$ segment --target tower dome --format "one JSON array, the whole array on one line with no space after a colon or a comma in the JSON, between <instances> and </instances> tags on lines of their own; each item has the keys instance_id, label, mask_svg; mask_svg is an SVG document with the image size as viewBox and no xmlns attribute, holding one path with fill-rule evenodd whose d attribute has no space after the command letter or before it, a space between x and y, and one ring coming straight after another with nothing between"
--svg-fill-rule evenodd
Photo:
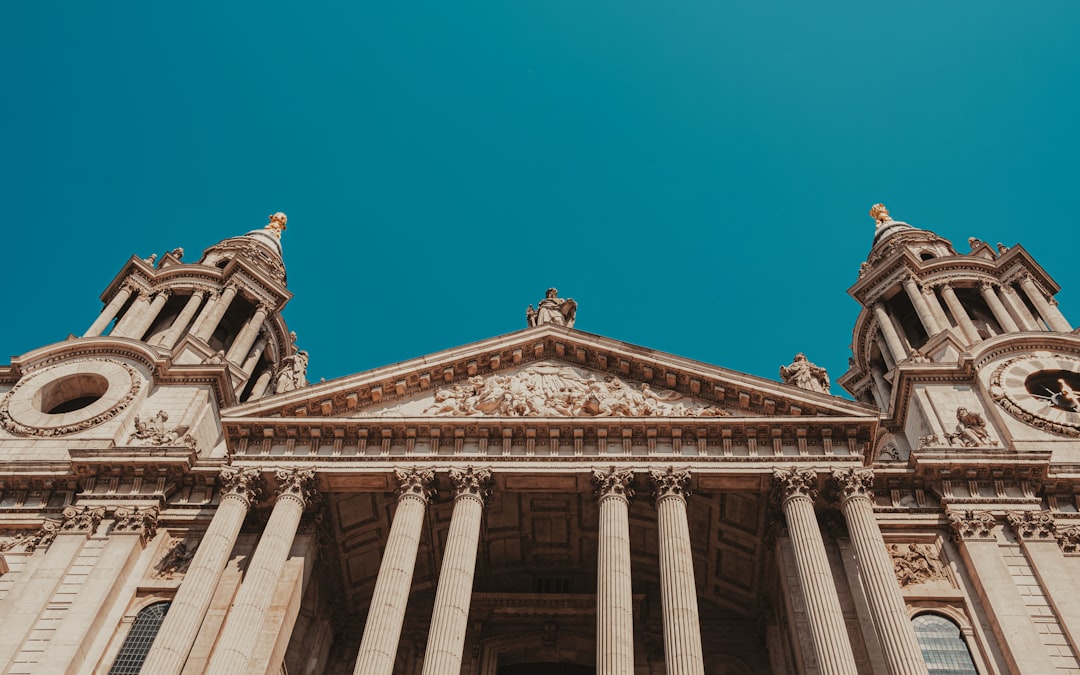
<instances>
[{"instance_id":1,"label":"tower dome","mask_svg":"<svg viewBox=\"0 0 1080 675\"><path fill-rule=\"evenodd\" d=\"M278 212L269 216L269 222L264 228L252 230L241 236L223 240L205 251L201 260L201 264L223 268L233 258L240 257L254 264L276 280L285 283L286 273L282 257L281 232L286 229L287 217L284 213Z\"/></svg>"}]
</instances>

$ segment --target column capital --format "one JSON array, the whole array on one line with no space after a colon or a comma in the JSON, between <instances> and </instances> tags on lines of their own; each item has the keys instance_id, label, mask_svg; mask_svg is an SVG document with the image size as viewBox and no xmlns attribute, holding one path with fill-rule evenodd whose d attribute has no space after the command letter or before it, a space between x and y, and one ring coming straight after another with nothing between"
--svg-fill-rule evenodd
<instances>
[{"instance_id":1,"label":"column capital","mask_svg":"<svg viewBox=\"0 0 1080 675\"><path fill-rule=\"evenodd\" d=\"M61 532L84 532L89 536L94 533L106 513L106 508L102 506L93 507L85 506L81 507L69 506L62 511L62 522L60 528Z\"/></svg>"},{"instance_id":2,"label":"column capital","mask_svg":"<svg viewBox=\"0 0 1080 675\"><path fill-rule=\"evenodd\" d=\"M449 470L449 477L452 484L455 501L460 498L470 496L479 499L484 505L490 501L493 484L491 470L484 468L476 469L470 466L463 470L454 468Z\"/></svg>"},{"instance_id":3,"label":"column capital","mask_svg":"<svg viewBox=\"0 0 1080 675\"><path fill-rule=\"evenodd\" d=\"M800 470L795 466L788 470L773 468L773 485L779 494L781 503L797 497L805 497L812 500L818 495L816 488L817 474L813 469Z\"/></svg>"},{"instance_id":4,"label":"column capital","mask_svg":"<svg viewBox=\"0 0 1080 675\"><path fill-rule=\"evenodd\" d=\"M170 298L173 293L173 288L162 288L160 289L156 289L152 292L155 298L160 297L166 300Z\"/></svg>"},{"instance_id":5,"label":"column capital","mask_svg":"<svg viewBox=\"0 0 1080 675\"><path fill-rule=\"evenodd\" d=\"M613 467L607 471L593 469L592 480L594 487L594 496L598 503L609 497L621 498L628 503L633 500L635 492L633 485L634 476L632 471L625 469L617 469Z\"/></svg>"},{"instance_id":6,"label":"column capital","mask_svg":"<svg viewBox=\"0 0 1080 675\"><path fill-rule=\"evenodd\" d=\"M256 313L261 311L266 315L272 314L275 308L275 305L267 301L260 301L256 307Z\"/></svg>"},{"instance_id":7,"label":"column capital","mask_svg":"<svg viewBox=\"0 0 1080 675\"><path fill-rule=\"evenodd\" d=\"M653 489L652 498L654 503L658 503L666 498L677 497L684 501L691 496L692 492L689 488L691 477L689 470L675 471L672 466L665 470L650 470L649 479Z\"/></svg>"},{"instance_id":8,"label":"column capital","mask_svg":"<svg viewBox=\"0 0 1080 675\"><path fill-rule=\"evenodd\" d=\"M993 530L996 524L996 519L990 512L966 510L962 512L952 511L948 512L949 525L953 533L954 538L958 540L994 540Z\"/></svg>"},{"instance_id":9,"label":"column capital","mask_svg":"<svg viewBox=\"0 0 1080 675\"><path fill-rule=\"evenodd\" d=\"M434 469L419 469L413 468L411 469L394 469L394 476L398 483L397 496L399 500L410 495L418 497L426 503L437 494L434 483Z\"/></svg>"},{"instance_id":10,"label":"column capital","mask_svg":"<svg viewBox=\"0 0 1080 675\"><path fill-rule=\"evenodd\" d=\"M38 530L32 535L26 543L24 549L28 553L33 553L37 548L49 546L55 539L62 525L62 521L54 519L46 519Z\"/></svg>"},{"instance_id":11,"label":"column capital","mask_svg":"<svg viewBox=\"0 0 1080 675\"><path fill-rule=\"evenodd\" d=\"M862 497L872 501L874 495L872 489L874 477L874 471L869 468L836 469L832 473L832 482L836 490L836 497L841 506L845 505L852 498Z\"/></svg>"},{"instance_id":12,"label":"column capital","mask_svg":"<svg viewBox=\"0 0 1080 675\"><path fill-rule=\"evenodd\" d=\"M158 506L150 507L118 507L114 512L114 524L110 533L127 533L139 535L144 541L151 539L156 535L159 512Z\"/></svg>"},{"instance_id":13,"label":"column capital","mask_svg":"<svg viewBox=\"0 0 1080 675\"><path fill-rule=\"evenodd\" d=\"M291 497L297 499L304 507L308 506L317 494L314 469L303 469L295 467L290 469L280 469L275 472L275 477L278 483L276 495L279 499L283 497Z\"/></svg>"},{"instance_id":14,"label":"column capital","mask_svg":"<svg viewBox=\"0 0 1080 675\"><path fill-rule=\"evenodd\" d=\"M252 506L263 493L263 481L261 473L258 469L242 469L230 466L221 468L220 478L222 497L233 496L243 501L246 506Z\"/></svg>"},{"instance_id":15,"label":"column capital","mask_svg":"<svg viewBox=\"0 0 1080 675\"><path fill-rule=\"evenodd\" d=\"M145 289L142 285L130 278L123 280L118 291L126 291L131 294L140 294Z\"/></svg>"},{"instance_id":16,"label":"column capital","mask_svg":"<svg viewBox=\"0 0 1080 675\"><path fill-rule=\"evenodd\" d=\"M1020 540L1050 540L1054 538L1055 532L1055 522L1049 510L1039 511L1023 510L1025 511L1011 511L1006 513L1006 519Z\"/></svg>"},{"instance_id":17,"label":"column capital","mask_svg":"<svg viewBox=\"0 0 1080 675\"><path fill-rule=\"evenodd\" d=\"M239 281L234 278L228 281L223 285L222 289L222 293L228 292L239 293L243 288L243 284Z\"/></svg>"},{"instance_id":18,"label":"column capital","mask_svg":"<svg viewBox=\"0 0 1080 675\"><path fill-rule=\"evenodd\" d=\"M990 291L994 289L998 285L996 282L984 279L979 279L979 285L980 289L984 291Z\"/></svg>"},{"instance_id":19,"label":"column capital","mask_svg":"<svg viewBox=\"0 0 1080 675\"><path fill-rule=\"evenodd\" d=\"M1055 537L1059 546L1063 553L1070 555L1080 554L1080 526L1074 525L1069 527L1059 529L1055 527Z\"/></svg>"}]
</instances>

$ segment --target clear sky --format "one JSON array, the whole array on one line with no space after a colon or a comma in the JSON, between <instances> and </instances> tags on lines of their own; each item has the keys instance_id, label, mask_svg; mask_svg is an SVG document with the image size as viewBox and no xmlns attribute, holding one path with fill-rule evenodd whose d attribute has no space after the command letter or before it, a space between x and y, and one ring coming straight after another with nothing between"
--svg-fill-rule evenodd
<instances>
[{"instance_id":1,"label":"clear sky","mask_svg":"<svg viewBox=\"0 0 1080 675\"><path fill-rule=\"evenodd\" d=\"M1080 324L1078 237L1069 194L1076 195L1080 149L1080 4L1074 1L834 3L601 0L463 0L401 3L8 2L0 4L0 194L4 208L0 361L86 329L101 306L98 296L127 258L183 246L191 259L218 240L261 226L274 210L290 215L283 243L293 299L284 315L311 358L309 377L329 379L520 329L548 285L579 301L579 329L770 378L800 350L836 377L845 370L857 304L846 295L874 234L869 205L883 200L896 218L940 233L965 252L967 237L1023 244L1064 288L1058 299L1067 318Z\"/></svg>"}]
</instances>

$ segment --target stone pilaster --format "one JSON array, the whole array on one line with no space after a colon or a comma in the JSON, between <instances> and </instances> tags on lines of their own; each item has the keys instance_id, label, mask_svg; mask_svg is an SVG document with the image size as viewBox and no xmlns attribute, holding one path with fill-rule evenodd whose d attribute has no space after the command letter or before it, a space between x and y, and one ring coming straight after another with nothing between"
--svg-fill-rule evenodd
<instances>
[{"instance_id":1,"label":"stone pilaster","mask_svg":"<svg viewBox=\"0 0 1080 675\"><path fill-rule=\"evenodd\" d=\"M289 554L302 514L315 493L315 469L295 469L278 470L275 475L278 484L277 499L229 613L207 668L209 675L228 675L245 672L257 639L259 628L263 625L276 585Z\"/></svg>"},{"instance_id":2,"label":"stone pilaster","mask_svg":"<svg viewBox=\"0 0 1080 675\"><path fill-rule=\"evenodd\" d=\"M1021 543L1021 547L1033 567L1047 598L1061 622L1067 638L1075 651L1080 651L1080 603L1075 602L1080 595L1080 560L1066 557L1060 549L1056 524L1050 511L1010 511L1005 516Z\"/></svg>"},{"instance_id":3,"label":"stone pilaster","mask_svg":"<svg viewBox=\"0 0 1080 675\"><path fill-rule=\"evenodd\" d=\"M3 620L0 628L0 668L6 667L18 652L24 640L48 604L87 540L96 530L105 513L104 507L97 508L69 506L63 510L61 524L46 531L40 546L44 546L44 540L51 539L43 559L21 586L21 590L0 604Z\"/></svg>"},{"instance_id":4,"label":"stone pilaster","mask_svg":"<svg viewBox=\"0 0 1080 675\"><path fill-rule=\"evenodd\" d=\"M833 477L838 487L839 507L845 518L865 593L889 670L892 675L927 675L928 671L911 624L895 574L894 565L886 547L874 514L871 489L873 480L872 469L852 469L833 471Z\"/></svg>"},{"instance_id":5,"label":"stone pilaster","mask_svg":"<svg viewBox=\"0 0 1080 675\"><path fill-rule=\"evenodd\" d=\"M383 556L354 670L354 675L391 675L393 671L413 575L426 506L434 493L434 472L430 469L412 469L407 471L398 469L394 473L399 485L397 506Z\"/></svg>"},{"instance_id":6,"label":"stone pilaster","mask_svg":"<svg viewBox=\"0 0 1080 675\"><path fill-rule=\"evenodd\" d=\"M454 488L454 506L436 594L423 667L422 675L459 675L461 671L463 650L468 619L483 508L491 493L491 474L490 470L468 468L464 470L450 469L449 476Z\"/></svg>"},{"instance_id":7,"label":"stone pilaster","mask_svg":"<svg viewBox=\"0 0 1080 675\"><path fill-rule=\"evenodd\" d=\"M792 543L798 577L803 591L812 641L820 672L824 675L856 675L857 671L850 642L829 563L815 515L813 500L816 496L816 471L793 468L789 470L774 469L774 484L778 493Z\"/></svg>"},{"instance_id":8,"label":"stone pilaster","mask_svg":"<svg viewBox=\"0 0 1080 675\"><path fill-rule=\"evenodd\" d=\"M155 536L159 512L157 506L147 507L119 507L115 509L107 543L59 623L44 655L36 665L36 670L45 673L80 672L89 665L85 662L89 645L104 628L97 619L112 606L120 590L132 573L135 561L142 550L141 544Z\"/></svg>"},{"instance_id":9,"label":"stone pilaster","mask_svg":"<svg viewBox=\"0 0 1080 675\"><path fill-rule=\"evenodd\" d=\"M594 469L593 480L599 511L597 601L596 672L614 675L633 675L633 617L631 573L631 555L629 533L629 505L634 495L632 471L612 469L606 472Z\"/></svg>"},{"instance_id":10,"label":"stone pilaster","mask_svg":"<svg viewBox=\"0 0 1080 675\"><path fill-rule=\"evenodd\" d=\"M983 605L986 610L995 636L1008 663L1011 672L1021 674L1051 673L1056 669L1030 617L1029 611L1001 554L995 533L996 519L990 512L968 511L949 511L949 524Z\"/></svg>"},{"instance_id":11,"label":"stone pilaster","mask_svg":"<svg viewBox=\"0 0 1080 675\"><path fill-rule=\"evenodd\" d=\"M262 478L259 470L224 467L220 476L221 494L219 506L198 547L143 666L145 672L166 675L180 675L218 585L249 509L262 491Z\"/></svg>"},{"instance_id":12,"label":"stone pilaster","mask_svg":"<svg viewBox=\"0 0 1080 675\"><path fill-rule=\"evenodd\" d=\"M660 573L665 662L667 675L704 675L704 665L695 579L686 510L686 500L689 495L690 472L671 469L664 471L652 470L649 475L658 514Z\"/></svg>"}]
</instances>

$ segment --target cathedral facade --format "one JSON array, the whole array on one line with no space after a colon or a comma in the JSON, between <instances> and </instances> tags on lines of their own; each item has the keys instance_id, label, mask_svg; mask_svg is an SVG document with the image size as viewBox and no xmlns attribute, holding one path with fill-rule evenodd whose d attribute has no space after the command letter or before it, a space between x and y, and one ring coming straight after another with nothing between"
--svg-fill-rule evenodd
<instances>
[{"instance_id":1,"label":"cathedral facade","mask_svg":"<svg viewBox=\"0 0 1080 675\"><path fill-rule=\"evenodd\" d=\"M1058 286L1024 249L973 241L964 253L934 233L897 221L875 204L876 235L850 294L860 303L849 369L836 380L855 400L831 396L828 373L800 354L772 381L575 330L576 304L550 288L520 331L323 383L306 381L307 357L280 315L289 299L281 241L287 218L275 213L268 227L220 242L189 263L179 249L149 259L131 258L102 294L104 310L83 335L25 353L0 368L0 673L384 675L659 675L1019 673L1080 673L1080 338L1055 305Z\"/></svg>"}]
</instances>

